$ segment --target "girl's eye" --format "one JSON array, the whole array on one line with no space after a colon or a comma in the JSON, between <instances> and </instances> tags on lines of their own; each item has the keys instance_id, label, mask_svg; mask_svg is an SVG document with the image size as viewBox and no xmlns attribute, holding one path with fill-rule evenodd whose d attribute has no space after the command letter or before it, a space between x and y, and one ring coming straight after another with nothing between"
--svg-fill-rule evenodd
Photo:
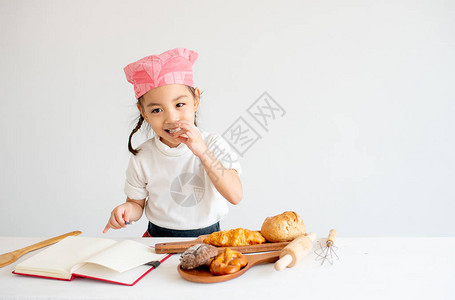
<instances>
[{"instance_id":1,"label":"girl's eye","mask_svg":"<svg viewBox=\"0 0 455 300\"><path fill-rule=\"evenodd\" d=\"M184 103L180 103L176 104L176 107L182 107L186 104Z\"/></svg>"},{"instance_id":2,"label":"girl's eye","mask_svg":"<svg viewBox=\"0 0 455 300\"><path fill-rule=\"evenodd\" d=\"M155 108L157 109L154 109L150 112L153 113L157 113L161 112L161 109L159 108Z\"/></svg>"}]
</instances>

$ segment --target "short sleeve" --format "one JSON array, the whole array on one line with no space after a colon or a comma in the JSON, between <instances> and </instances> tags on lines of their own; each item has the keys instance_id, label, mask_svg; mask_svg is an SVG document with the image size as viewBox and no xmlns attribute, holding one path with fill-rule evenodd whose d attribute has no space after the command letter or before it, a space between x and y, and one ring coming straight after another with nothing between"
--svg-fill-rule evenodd
<instances>
[{"instance_id":1,"label":"short sleeve","mask_svg":"<svg viewBox=\"0 0 455 300\"><path fill-rule=\"evenodd\" d=\"M222 137L218 135L214 135L207 145L208 149L212 152L226 169L232 169L236 170L240 175L242 171L241 167L237 153L234 152L230 146Z\"/></svg>"},{"instance_id":2,"label":"short sleeve","mask_svg":"<svg viewBox=\"0 0 455 300\"><path fill-rule=\"evenodd\" d=\"M140 200L144 199L148 196L148 192L146 188L146 184L145 177L139 164L138 164L136 156L132 155L131 156L126 173L126 179L125 184L124 191L128 198L135 200Z\"/></svg>"}]
</instances>

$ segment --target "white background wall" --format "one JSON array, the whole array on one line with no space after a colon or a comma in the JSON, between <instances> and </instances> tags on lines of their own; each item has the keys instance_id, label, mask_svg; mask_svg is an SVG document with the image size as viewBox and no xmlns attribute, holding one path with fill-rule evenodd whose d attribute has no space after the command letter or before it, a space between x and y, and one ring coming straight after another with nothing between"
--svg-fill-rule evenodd
<instances>
[{"instance_id":1,"label":"white background wall","mask_svg":"<svg viewBox=\"0 0 455 300\"><path fill-rule=\"evenodd\" d=\"M241 115L263 136L241 159L243 170L244 199L222 223L224 229L239 227L259 229L265 217L289 210L299 212L310 230L324 237L330 228L337 228L342 236L453 236L455 225L454 157L455 77L455 2L439 0L341 1L70 1L0 1L0 175L0 236L52 236L79 229L87 236L100 236L112 208L124 201L124 174L129 157L127 139L137 116L132 86L124 78L123 66L140 58L176 47L187 47L201 54L194 67L195 83L204 91L199 116L200 127L221 134ZM285 115L272 122L267 133L245 111L265 90L287 111ZM105 237L134 237L144 233L146 222L144 217L140 222L124 230L108 233ZM146 137L134 139L137 146Z\"/></svg>"}]
</instances>

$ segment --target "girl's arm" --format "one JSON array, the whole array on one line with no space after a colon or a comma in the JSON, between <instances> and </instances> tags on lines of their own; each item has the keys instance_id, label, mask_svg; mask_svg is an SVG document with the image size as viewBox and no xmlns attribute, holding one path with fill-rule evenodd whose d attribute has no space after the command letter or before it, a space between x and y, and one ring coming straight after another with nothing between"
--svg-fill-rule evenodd
<instances>
[{"instance_id":1,"label":"girl's arm","mask_svg":"<svg viewBox=\"0 0 455 300\"><path fill-rule=\"evenodd\" d=\"M187 121L180 121L176 123L182 130L175 133L174 137L181 142L185 143L189 148L201 161L205 170L218 191L226 200L235 205L239 203L242 199L243 195L242 185L237 171L233 169L226 169L211 151L209 151L199 132L194 125Z\"/></svg>"},{"instance_id":2,"label":"girl's arm","mask_svg":"<svg viewBox=\"0 0 455 300\"><path fill-rule=\"evenodd\" d=\"M145 203L145 199L139 200L134 200L127 197L126 202L118 206L112 210L110 218L108 222L103 231L105 234L110 228L117 229L126 227L125 222L138 221L141 217L144 209Z\"/></svg>"},{"instance_id":3,"label":"girl's arm","mask_svg":"<svg viewBox=\"0 0 455 300\"><path fill-rule=\"evenodd\" d=\"M202 163L204 168L212 182L220 194L231 203L235 205L240 203L242 199L243 195L243 191L241 182L238 174L235 169L227 169L223 167L223 166L211 151L210 152L207 147L206 150L202 154L198 156Z\"/></svg>"}]
</instances>

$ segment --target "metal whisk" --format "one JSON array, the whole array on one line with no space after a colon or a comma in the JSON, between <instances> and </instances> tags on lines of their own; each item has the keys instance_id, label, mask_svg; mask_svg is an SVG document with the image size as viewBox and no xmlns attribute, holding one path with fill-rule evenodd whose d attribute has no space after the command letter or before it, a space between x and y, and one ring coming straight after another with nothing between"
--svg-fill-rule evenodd
<instances>
[{"instance_id":1,"label":"metal whisk","mask_svg":"<svg viewBox=\"0 0 455 300\"><path fill-rule=\"evenodd\" d=\"M316 260L321 260L321 266L326 260L331 264L333 264L333 259L334 255L337 259L339 259L335 251L335 250L339 249L333 245L337 234L337 232L334 228L329 231L329 235L324 247L319 241L319 249L315 251L315 253L318 257L317 256Z\"/></svg>"}]
</instances>

